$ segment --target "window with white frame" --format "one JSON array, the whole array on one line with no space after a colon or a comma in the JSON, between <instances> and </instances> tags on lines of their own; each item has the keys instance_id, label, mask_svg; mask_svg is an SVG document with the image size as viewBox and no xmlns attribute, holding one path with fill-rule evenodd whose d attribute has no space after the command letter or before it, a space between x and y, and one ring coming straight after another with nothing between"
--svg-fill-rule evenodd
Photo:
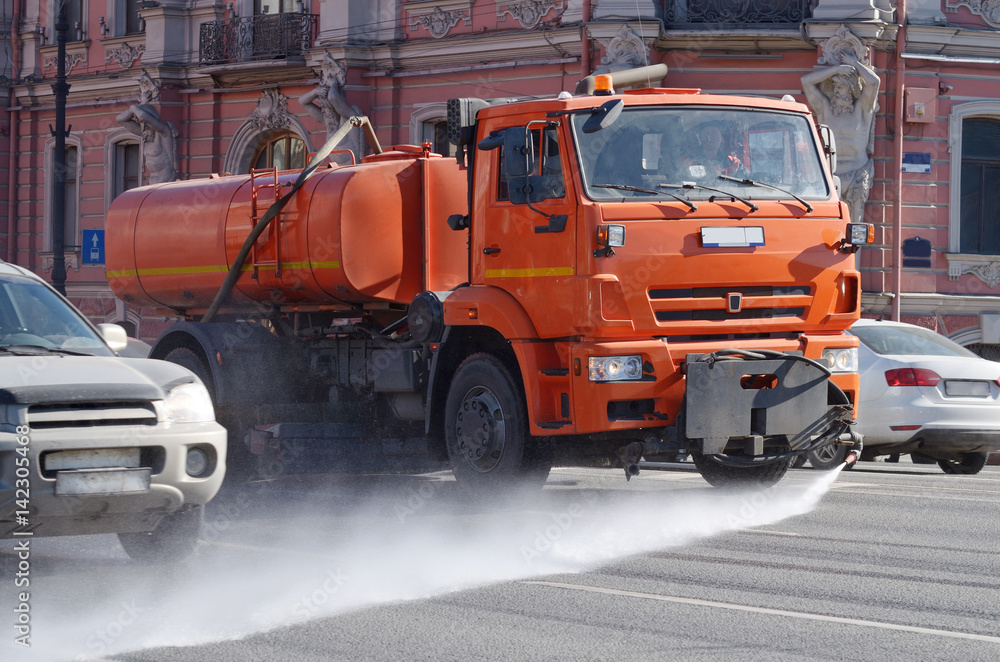
<instances>
[{"instance_id":1,"label":"window with white frame","mask_svg":"<svg viewBox=\"0 0 1000 662\"><path fill-rule=\"evenodd\" d=\"M1000 119L989 117L970 117L963 120L962 125L960 193L960 253L967 254L1000 255Z\"/></svg>"},{"instance_id":2,"label":"window with white frame","mask_svg":"<svg viewBox=\"0 0 1000 662\"><path fill-rule=\"evenodd\" d=\"M431 143L431 151L447 156L454 156L457 148L447 140L447 108L445 103L431 103L416 109L412 112L410 122L410 139L412 144Z\"/></svg>"},{"instance_id":3,"label":"window with white frame","mask_svg":"<svg viewBox=\"0 0 1000 662\"><path fill-rule=\"evenodd\" d=\"M55 26L57 22L58 14L61 7L65 7L65 13L67 25L66 42L78 42L84 40L87 32L86 15L86 0L56 0L48 5L51 14L49 21L51 38L48 43L55 44L57 36Z\"/></svg>"},{"instance_id":4,"label":"window with white frame","mask_svg":"<svg viewBox=\"0 0 1000 662\"><path fill-rule=\"evenodd\" d=\"M121 141L114 144L111 167L113 184L111 193L113 198L128 190L140 185L140 146L138 142L126 141Z\"/></svg>"},{"instance_id":5,"label":"window with white frame","mask_svg":"<svg viewBox=\"0 0 1000 662\"><path fill-rule=\"evenodd\" d=\"M144 32L144 24L139 15L139 11L142 7L142 0L118 0L123 10L122 23L124 30L120 31L120 35L127 35L140 34Z\"/></svg>"}]
</instances>

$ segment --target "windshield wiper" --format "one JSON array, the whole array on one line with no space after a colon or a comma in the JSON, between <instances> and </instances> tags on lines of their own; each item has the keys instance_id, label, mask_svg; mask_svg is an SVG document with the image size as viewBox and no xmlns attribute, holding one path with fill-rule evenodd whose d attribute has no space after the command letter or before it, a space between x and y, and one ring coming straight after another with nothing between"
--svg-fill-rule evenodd
<instances>
[{"instance_id":1,"label":"windshield wiper","mask_svg":"<svg viewBox=\"0 0 1000 662\"><path fill-rule=\"evenodd\" d=\"M28 356L32 355L49 354L60 354L76 356L93 356L90 353L67 349L51 347L51 348L40 345L20 344L0 346L0 352L6 352L11 354Z\"/></svg>"},{"instance_id":2,"label":"windshield wiper","mask_svg":"<svg viewBox=\"0 0 1000 662\"><path fill-rule=\"evenodd\" d=\"M664 188L678 188L692 190L705 190L715 192L720 194L735 201L739 201L747 206L750 212L754 212L758 211L759 207L753 203L745 199L730 192L715 188L705 186L691 182L682 182L679 184L671 184L667 183L657 185ZM709 202L715 202L714 196L709 199Z\"/></svg>"},{"instance_id":3,"label":"windshield wiper","mask_svg":"<svg viewBox=\"0 0 1000 662\"><path fill-rule=\"evenodd\" d=\"M808 214L814 211L813 206L795 194L785 189L761 182L749 179L742 179L724 175L719 175L720 179L734 182L749 186L757 186L783 193L792 197L804 207Z\"/></svg>"},{"instance_id":4,"label":"windshield wiper","mask_svg":"<svg viewBox=\"0 0 1000 662\"><path fill-rule=\"evenodd\" d=\"M629 191L654 195L660 195L665 194L688 206L690 211L697 211L697 206L685 198L666 191L660 191L627 185L609 184L594 184L593 188L600 188Z\"/></svg>"}]
</instances>

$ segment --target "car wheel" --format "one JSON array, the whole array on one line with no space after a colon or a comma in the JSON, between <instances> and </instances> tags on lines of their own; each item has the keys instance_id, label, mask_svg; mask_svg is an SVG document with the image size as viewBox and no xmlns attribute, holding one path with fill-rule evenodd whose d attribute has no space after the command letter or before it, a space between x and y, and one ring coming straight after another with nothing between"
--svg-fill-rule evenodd
<instances>
[{"instance_id":1,"label":"car wheel","mask_svg":"<svg viewBox=\"0 0 1000 662\"><path fill-rule=\"evenodd\" d=\"M200 537L203 519L204 506L194 505L182 508L163 517L153 531L136 533L132 532L117 534L122 547L131 558L140 561L162 562L183 560L193 553Z\"/></svg>"},{"instance_id":2,"label":"car wheel","mask_svg":"<svg viewBox=\"0 0 1000 662\"><path fill-rule=\"evenodd\" d=\"M985 465L988 458L988 453L966 453L961 455L960 460L938 460L938 464L946 474L959 475L970 475L978 473Z\"/></svg>"},{"instance_id":3,"label":"car wheel","mask_svg":"<svg viewBox=\"0 0 1000 662\"><path fill-rule=\"evenodd\" d=\"M792 460L788 459L766 464L742 466L730 466L719 461L715 455L704 455L700 453L691 453L692 460L704 479L711 485L717 487L770 486L780 481L787 471Z\"/></svg>"},{"instance_id":4,"label":"car wheel","mask_svg":"<svg viewBox=\"0 0 1000 662\"><path fill-rule=\"evenodd\" d=\"M830 470L844 462L850 450L847 446L839 444L832 444L807 453L808 459L813 468L823 470Z\"/></svg>"},{"instance_id":5,"label":"car wheel","mask_svg":"<svg viewBox=\"0 0 1000 662\"><path fill-rule=\"evenodd\" d=\"M452 381L445 406L445 434L448 454L453 472L461 485L475 494L502 494L517 486L539 487L545 482L552 464L551 446L547 439L531 437L528 429L527 416L521 388L498 358L490 354L480 353L468 357L459 367Z\"/></svg>"}]
</instances>

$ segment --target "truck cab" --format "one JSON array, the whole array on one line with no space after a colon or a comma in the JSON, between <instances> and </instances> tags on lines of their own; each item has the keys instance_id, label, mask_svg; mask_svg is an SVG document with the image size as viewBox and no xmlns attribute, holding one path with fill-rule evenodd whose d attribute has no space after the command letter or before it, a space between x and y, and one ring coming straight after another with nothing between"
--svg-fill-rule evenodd
<instances>
[{"instance_id":1,"label":"truck cab","mask_svg":"<svg viewBox=\"0 0 1000 662\"><path fill-rule=\"evenodd\" d=\"M824 147L807 107L794 101L705 95L696 90L650 88L610 94L489 105L476 100L453 100L454 105L480 109L466 128L471 214L455 225L470 232L470 285L444 299L445 327L480 327L484 318L511 320L500 332L509 343L524 390L528 428L534 438L558 436L566 443L632 438L618 453L626 466L653 454L689 451L710 483L779 478L794 455L831 443L861 444L850 431L857 394L857 342L844 332L859 315L860 282L853 254L867 238L867 227L851 227L846 205L839 200ZM485 301L496 301L497 310L481 311ZM461 450L473 443L453 435Z\"/></svg>"}]
</instances>

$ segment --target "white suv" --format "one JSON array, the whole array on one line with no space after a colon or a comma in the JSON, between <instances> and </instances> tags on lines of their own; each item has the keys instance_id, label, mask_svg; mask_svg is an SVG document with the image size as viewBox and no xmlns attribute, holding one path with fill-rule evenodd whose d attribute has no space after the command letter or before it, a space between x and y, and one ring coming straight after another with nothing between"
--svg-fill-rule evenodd
<instances>
[{"instance_id":1,"label":"white suv","mask_svg":"<svg viewBox=\"0 0 1000 662\"><path fill-rule=\"evenodd\" d=\"M164 361L117 356L127 343L124 329L111 323L95 327L44 281L28 270L0 261L0 539L116 532L125 551L136 559L176 558L192 552L200 535L203 507L219 491L225 471L226 431L215 420L209 393L192 371Z\"/></svg>"}]
</instances>

